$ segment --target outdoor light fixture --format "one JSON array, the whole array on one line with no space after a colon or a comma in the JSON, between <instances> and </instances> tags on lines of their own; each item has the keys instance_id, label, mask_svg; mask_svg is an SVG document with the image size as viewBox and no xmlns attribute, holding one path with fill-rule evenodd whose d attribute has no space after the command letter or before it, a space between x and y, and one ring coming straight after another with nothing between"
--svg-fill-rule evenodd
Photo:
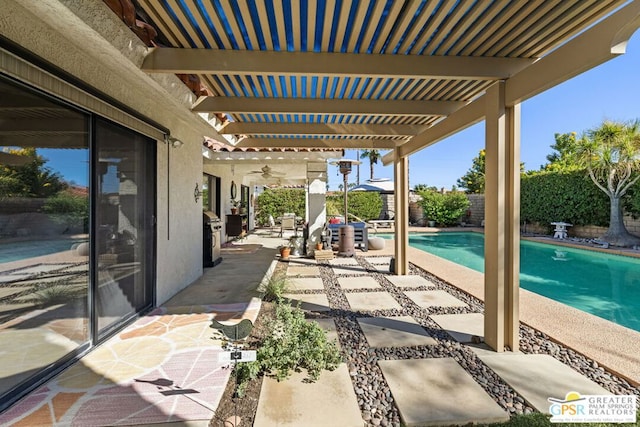
<instances>
[{"instance_id":1,"label":"outdoor light fixture","mask_svg":"<svg viewBox=\"0 0 640 427\"><path fill-rule=\"evenodd\" d=\"M347 159L343 158L332 162L329 164L338 166L340 172L343 176L344 201L345 225L348 223L348 215L347 208L348 210L347 199L347 181L349 173L352 171L353 165L358 165L362 163L357 160Z\"/></svg>"},{"instance_id":2,"label":"outdoor light fixture","mask_svg":"<svg viewBox=\"0 0 640 427\"><path fill-rule=\"evenodd\" d=\"M166 136L165 134L165 143L174 148L179 148L183 146L184 144L185 143L178 139L167 134Z\"/></svg>"}]
</instances>

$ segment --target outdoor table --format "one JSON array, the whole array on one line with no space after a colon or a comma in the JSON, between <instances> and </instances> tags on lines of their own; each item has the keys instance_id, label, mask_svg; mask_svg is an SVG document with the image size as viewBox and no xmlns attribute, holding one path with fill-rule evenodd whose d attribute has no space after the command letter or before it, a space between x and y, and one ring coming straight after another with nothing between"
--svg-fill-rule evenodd
<instances>
[{"instance_id":1,"label":"outdoor table","mask_svg":"<svg viewBox=\"0 0 640 427\"><path fill-rule=\"evenodd\" d=\"M554 238L562 239L566 239L567 237L567 227L573 226L571 225L573 224L562 222L550 222L552 223L550 224L555 226L554 233Z\"/></svg>"}]
</instances>

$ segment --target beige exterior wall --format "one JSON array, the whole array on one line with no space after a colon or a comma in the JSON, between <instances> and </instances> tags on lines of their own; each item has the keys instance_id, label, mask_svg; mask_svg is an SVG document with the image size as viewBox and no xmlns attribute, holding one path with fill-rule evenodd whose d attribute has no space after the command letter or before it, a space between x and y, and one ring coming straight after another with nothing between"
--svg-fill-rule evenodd
<instances>
[{"instance_id":1,"label":"beige exterior wall","mask_svg":"<svg viewBox=\"0 0 640 427\"><path fill-rule=\"evenodd\" d=\"M202 248L201 201L196 203L193 196L195 184L202 182L202 160L201 147L204 135L221 138L208 123L190 111L189 107L194 100L193 94L174 75L148 75L140 71L139 67L148 48L132 34L101 0L20 1L4 0L0 9L0 34L48 62L56 66L169 130L173 136L186 143L179 149L167 148L162 139L163 132L39 69L6 52L0 51L0 66L3 71L22 81L144 134L157 139L157 295L156 302L158 306L202 275Z\"/></svg>"}]
</instances>

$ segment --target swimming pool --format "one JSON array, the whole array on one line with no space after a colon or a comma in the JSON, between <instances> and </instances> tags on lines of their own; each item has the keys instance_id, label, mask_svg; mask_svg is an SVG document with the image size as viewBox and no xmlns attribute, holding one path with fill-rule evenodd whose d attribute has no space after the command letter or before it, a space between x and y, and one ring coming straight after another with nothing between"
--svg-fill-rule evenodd
<instances>
[{"instance_id":1,"label":"swimming pool","mask_svg":"<svg viewBox=\"0 0 640 427\"><path fill-rule=\"evenodd\" d=\"M640 259L522 240L521 245L520 287L640 332ZM448 232L444 233L411 233L408 240L411 246L484 273L484 235L480 233L465 232L467 233Z\"/></svg>"},{"instance_id":2,"label":"swimming pool","mask_svg":"<svg viewBox=\"0 0 640 427\"><path fill-rule=\"evenodd\" d=\"M63 239L61 240L33 240L18 242L4 243L0 244L0 263L5 263L39 256L51 254L71 249L72 244L79 241L70 239Z\"/></svg>"}]
</instances>

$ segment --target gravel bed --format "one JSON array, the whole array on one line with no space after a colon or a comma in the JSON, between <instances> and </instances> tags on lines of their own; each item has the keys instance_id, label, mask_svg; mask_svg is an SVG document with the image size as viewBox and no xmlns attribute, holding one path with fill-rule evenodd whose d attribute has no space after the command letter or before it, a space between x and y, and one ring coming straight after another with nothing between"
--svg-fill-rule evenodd
<instances>
[{"instance_id":1,"label":"gravel bed","mask_svg":"<svg viewBox=\"0 0 640 427\"><path fill-rule=\"evenodd\" d=\"M339 338L363 418L369 426L401 426L400 416L389 387L377 364L378 360L400 360L449 357L455 359L496 402L511 415L529 413L535 411L525 400L479 359L470 348L452 339L429 315L436 314L482 313L485 307L481 301L410 263L410 274L419 275L430 281L433 285L416 288L399 288L387 279L387 275L377 270L362 257L356 257L358 263L366 269L366 274L376 279L383 289L394 297L403 309L379 310L364 313L352 311L347 300L329 263L318 263L325 290L303 291L297 293L325 293L332 310L321 314L311 314L311 317L334 317ZM614 394L640 394L640 389L606 371L594 361L558 343L551 341L547 336L528 326L522 325L520 329L521 338L520 349L523 353L547 354L578 371ZM437 341L437 345L390 348L370 348L356 318L373 316L411 316ZM466 303L468 307L441 307L425 309L416 304L404 294L403 290L444 290L456 298ZM380 289L358 289L345 292L380 292ZM352 277L357 275L348 274L338 277Z\"/></svg>"}]
</instances>

